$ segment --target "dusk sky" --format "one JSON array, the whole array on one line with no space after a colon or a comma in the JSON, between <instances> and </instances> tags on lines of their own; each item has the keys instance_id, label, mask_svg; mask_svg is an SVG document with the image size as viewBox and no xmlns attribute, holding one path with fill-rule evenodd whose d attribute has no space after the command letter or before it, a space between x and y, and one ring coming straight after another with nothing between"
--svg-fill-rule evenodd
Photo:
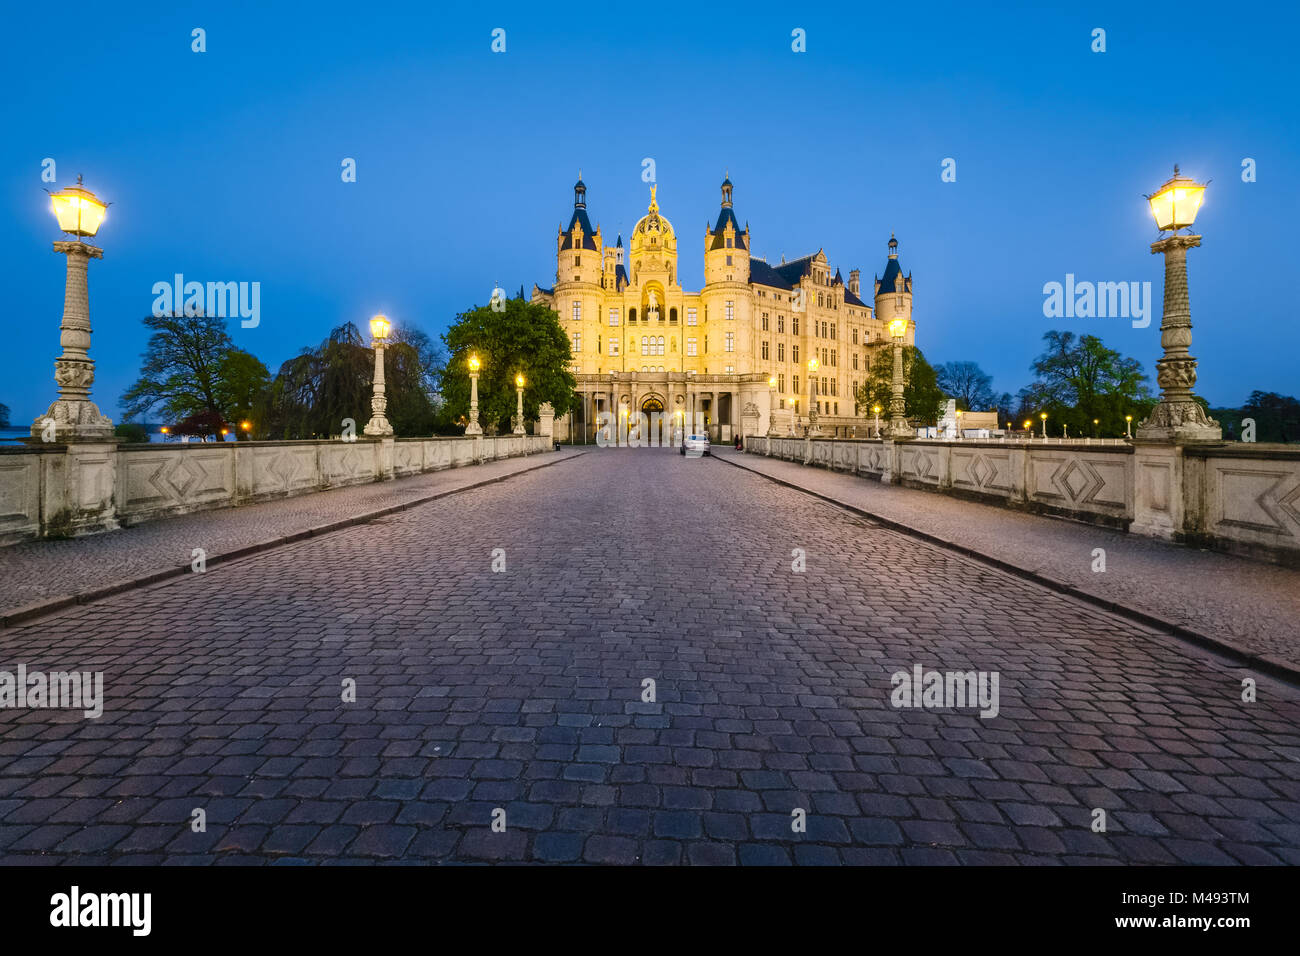
<instances>
[{"instance_id":1,"label":"dusk sky","mask_svg":"<svg viewBox=\"0 0 1300 956\"><path fill-rule=\"evenodd\" d=\"M750 226L754 253L774 262L824 249L834 269L862 269L864 286L883 269L891 230L915 282L916 341L931 361L977 360L1003 392L1022 388L1049 328L1091 333L1155 371L1164 261L1148 251L1157 234L1144 200L1180 165L1187 176L1212 180L1195 230L1205 238L1188 256L1198 391L1214 405L1239 405L1253 389L1299 393L1294 251L1283 233L1300 209L1294 4L1248 6L1116 3L989 12L970 4L734 5L732 18L694 6L325 3L155 4L9 7L3 44L0 179L6 228L0 234L9 343L0 356L0 398L21 426L54 400L65 263L44 189L84 182L112 207L96 241L105 257L89 265L96 403L120 422L119 396L137 377L154 283L172 279L261 282L261 325L231 334L272 369L343 322L381 313L439 336L458 311L487 302L493 288L554 284L556 227L567 223L579 166L588 187L588 211L611 243L646 211L642 158L655 159L659 205L679 233L681 284L694 291L703 283L703 229L716 218L724 170L735 183L736 215ZM1151 282L1155 300L1150 327L1135 330L1127 318L1045 319L1043 284L1076 280ZM206 29L207 53L191 52L193 28ZM492 29L506 29L506 53L491 53ZM356 159L357 182L341 182L341 161ZM41 182L43 159L56 160L57 184ZM806 30L807 53L791 52L793 29ZM1093 29L1106 29L1106 53L1091 52ZM941 182L943 159L956 159L956 182ZM1242 182L1243 159L1257 163L1257 182Z\"/></svg>"}]
</instances>

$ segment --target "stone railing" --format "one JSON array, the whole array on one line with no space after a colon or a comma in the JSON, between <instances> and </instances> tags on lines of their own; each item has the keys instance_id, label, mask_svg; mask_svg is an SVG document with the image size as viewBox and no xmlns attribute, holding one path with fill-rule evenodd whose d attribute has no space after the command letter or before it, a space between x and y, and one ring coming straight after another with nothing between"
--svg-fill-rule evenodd
<instances>
[{"instance_id":1,"label":"stone railing","mask_svg":"<svg viewBox=\"0 0 1300 956\"><path fill-rule=\"evenodd\" d=\"M160 517L235 505L552 450L550 437L505 435L500 437L411 439L129 444L102 443L42 444L0 448L0 545L40 537L63 537L112 529Z\"/></svg>"},{"instance_id":2,"label":"stone railing","mask_svg":"<svg viewBox=\"0 0 1300 956\"><path fill-rule=\"evenodd\" d=\"M886 441L750 436L745 451L876 479L1070 518L1286 563L1300 563L1300 449L1294 446L1232 443L1188 444L1065 442L1006 442L994 440L936 441L932 440Z\"/></svg>"}]
</instances>

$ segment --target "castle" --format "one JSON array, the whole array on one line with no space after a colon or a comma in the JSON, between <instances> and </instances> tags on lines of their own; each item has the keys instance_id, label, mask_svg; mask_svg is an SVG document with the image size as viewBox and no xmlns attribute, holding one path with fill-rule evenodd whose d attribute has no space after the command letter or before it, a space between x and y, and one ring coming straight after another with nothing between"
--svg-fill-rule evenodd
<instances>
[{"instance_id":1,"label":"castle","mask_svg":"<svg viewBox=\"0 0 1300 956\"><path fill-rule=\"evenodd\" d=\"M613 246L606 245L599 227L593 228L587 211L586 188L580 177L574 188L574 208L568 226L558 231L554 287L533 286L532 301L552 307L570 338L579 407L554 425L556 436L592 441L602 413L625 422L642 412L663 422L665 445L672 421L703 422L713 442L729 442L738 434L786 434L807 424L810 408L823 435L866 437L872 410L857 407L854 396L883 349L891 345L887 324L898 316L907 320L906 344L913 344L912 278L899 267L896 240L891 237L884 274L875 280L872 306L860 297L859 269L851 269L847 284L837 268L833 273L824 251L774 265L754 255L748 223L742 228L734 210L732 181L724 179L717 222L704 233L705 285L699 292L683 290L678 280L678 240L672 223L660 212L653 185L648 210L633 228L626 257L621 234Z\"/></svg>"}]
</instances>

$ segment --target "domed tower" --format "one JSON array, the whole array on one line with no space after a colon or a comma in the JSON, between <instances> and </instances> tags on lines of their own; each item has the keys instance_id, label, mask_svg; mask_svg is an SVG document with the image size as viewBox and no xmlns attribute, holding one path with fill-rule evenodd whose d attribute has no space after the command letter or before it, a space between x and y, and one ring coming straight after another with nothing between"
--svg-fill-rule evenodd
<instances>
[{"instance_id":1,"label":"domed tower","mask_svg":"<svg viewBox=\"0 0 1300 956\"><path fill-rule=\"evenodd\" d=\"M669 220L661 215L655 194L658 186L652 184L650 203L647 212L634 226L631 237L629 255L630 284L641 294L638 313L643 321L662 321L668 318L670 310L680 306L681 292L678 280L678 259L676 234Z\"/></svg>"},{"instance_id":2,"label":"domed tower","mask_svg":"<svg viewBox=\"0 0 1300 956\"><path fill-rule=\"evenodd\" d=\"M713 229L706 228L705 247L705 285L731 281L745 283L749 282L749 233L747 225L743 232L733 211L733 185L728 177L724 179L721 187L722 197L720 213Z\"/></svg>"},{"instance_id":3,"label":"domed tower","mask_svg":"<svg viewBox=\"0 0 1300 956\"><path fill-rule=\"evenodd\" d=\"M567 228L559 230L557 238L557 286L570 282L578 282L599 284L601 279L603 254L601 237L599 228L593 229L586 208L586 187L579 172L579 178L574 187L574 210Z\"/></svg>"},{"instance_id":4,"label":"domed tower","mask_svg":"<svg viewBox=\"0 0 1300 956\"><path fill-rule=\"evenodd\" d=\"M905 277L898 262L898 242L892 233L888 245L889 253L884 275L876 278L874 292L875 311L874 318L882 325L882 333L886 342L891 341L888 324L899 317L908 323L904 341L905 345L914 345L914 323L912 319L912 277L909 272Z\"/></svg>"}]
</instances>

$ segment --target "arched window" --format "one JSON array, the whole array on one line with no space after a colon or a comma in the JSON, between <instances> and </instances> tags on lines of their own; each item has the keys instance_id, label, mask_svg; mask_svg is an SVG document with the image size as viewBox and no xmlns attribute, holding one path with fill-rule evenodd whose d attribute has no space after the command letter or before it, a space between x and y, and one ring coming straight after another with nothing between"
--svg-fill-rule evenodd
<instances>
[{"instance_id":1,"label":"arched window","mask_svg":"<svg viewBox=\"0 0 1300 956\"><path fill-rule=\"evenodd\" d=\"M644 335L641 340L641 354L644 355L650 354L648 347L648 338Z\"/></svg>"},{"instance_id":2,"label":"arched window","mask_svg":"<svg viewBox=\"0 0 1300 956\"><path fill-rule=\"evenodd\" d=\"M669 321L673 324L677 323L678 319L678 314L676 308L671 308L669 311Z\"/></svg>"},{"instance_id":3,"label":"arched window","mask_svg":"<svg viewBox=\"0 0 1300 956\"><path fill-rule=\"evenodd\" d=\"M629 308L628 319L629 322L635 323L637 318L636 312L636 308L632 307L634 308Z\"/></svg>"},{"instance_id":4,"label":"arched window","mask_svg":"<svg viewBox=\"0 0 1300 956\"><path fill-rule=\"evenodd\" d=\"M657 350L656 354L661 355L665 354L664 348L665 346L665 339L663 336L659 336L657 340Z\"/></svg>"}]
</instances>

